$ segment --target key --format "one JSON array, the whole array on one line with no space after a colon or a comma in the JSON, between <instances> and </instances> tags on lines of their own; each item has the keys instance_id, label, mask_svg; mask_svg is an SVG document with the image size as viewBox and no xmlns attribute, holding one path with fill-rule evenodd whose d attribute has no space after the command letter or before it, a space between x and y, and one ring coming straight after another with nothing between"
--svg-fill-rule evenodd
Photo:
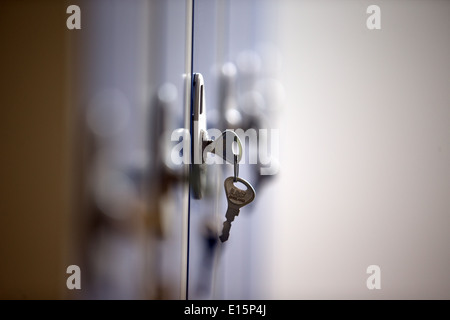
<instances>
[{"instance_id":1,"label":"key","mask_svg":"<svg viewBox=\"0 0 450 320\"><path fill-rule=\"evenodd\" d=\"M245 180L241 178L237 177L228 177L224 183L225 191L228 203L228 206L226 214L226 220L223 224L223 228L221 236L219 237L222 242L228 241L231 224L234 220L237 215L238 217L241 208L246 205L250 203L254 200L255 196L255 191L251 184ZM245 185L247 188L246 190L242 190L234 185L234 180L238 181Z\"/></svg>"}]
</instances>

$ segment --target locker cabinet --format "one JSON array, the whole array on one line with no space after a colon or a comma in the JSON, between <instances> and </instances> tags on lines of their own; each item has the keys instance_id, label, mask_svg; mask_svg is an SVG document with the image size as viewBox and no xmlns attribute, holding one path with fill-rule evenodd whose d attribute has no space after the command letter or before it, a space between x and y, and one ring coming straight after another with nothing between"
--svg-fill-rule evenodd
<instances>
[{"instance_id":1,"label":"locker cabinet","mask_svg":"<svg viewBox=\"0 0 450 320\"><path fill-rule=\"evenodd\" d=\"M14 1L0 0L0 126L1 134L0 187L0 299L149 299L153 300L340 299L448 299L450 295L448 243L450 172L449 10L448 1L408 1L178 0ZM222 243L227 211L241 205L253 189L255 196L233 219L228 239ZM237 183L225 184L227 178L246 180L253 188Z\"/></svg>"}]
</instances>

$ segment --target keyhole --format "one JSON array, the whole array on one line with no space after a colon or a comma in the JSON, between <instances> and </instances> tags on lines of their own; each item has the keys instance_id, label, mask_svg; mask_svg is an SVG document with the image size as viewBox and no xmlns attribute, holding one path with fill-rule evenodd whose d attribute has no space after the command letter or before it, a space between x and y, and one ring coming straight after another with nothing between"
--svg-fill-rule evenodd
<instances>
[{"instance_id":1,"label":"keyhole","mask_svg":"<svg viewBox=\"0 0 450 320\"><path fill-rule=\"evenodd\" d=\"M233 141L231 145L232 151L234 155L239 155L239 147L237 141Z\"/></svg>"},{"instance_id":2,"label":"keyhole","mask_svg":"<svg viewBox=\"0 0 450 320\"><path fill-rule=\"evenodd\" d=\"M203 114L203 94L204 96L203 89L203 85L201 85L200 88L200 114Z\"/></svg>"}]
</instances>

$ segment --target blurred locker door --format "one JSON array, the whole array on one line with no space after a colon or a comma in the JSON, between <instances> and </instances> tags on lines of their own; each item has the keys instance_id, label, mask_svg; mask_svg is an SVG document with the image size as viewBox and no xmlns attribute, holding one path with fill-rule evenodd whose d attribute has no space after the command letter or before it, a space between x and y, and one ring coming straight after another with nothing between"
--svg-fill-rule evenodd
<instances>
[{"instance_id":1,"label":"blurred locker door","mask_svg":"<svg viewBox=\"0 0 450 320\"><path fill-rule=\"evenodd\" d=\"M77 141L75 157L77 173L75 192L74 247L73 259L83 272L84 286L80 293L69 296L89 299L179 299L182 285L182 217L187 208L187 190L181 167L170 161L170 134L178 128L184 128L186 72L186 55L191 53L187 23L188 9L187 1L150 1L101 0L93 2L85 1L80 3L83 14L83 28L72 38L77 72L73 76L75 82L74 107L77 111L76 125Z\"/></svg>"}]
</instances>

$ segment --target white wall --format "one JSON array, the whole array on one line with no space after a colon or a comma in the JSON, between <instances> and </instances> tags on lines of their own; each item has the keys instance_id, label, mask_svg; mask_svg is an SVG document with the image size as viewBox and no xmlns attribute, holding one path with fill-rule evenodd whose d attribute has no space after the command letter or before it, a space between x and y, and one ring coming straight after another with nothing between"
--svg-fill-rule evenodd
<instances>
[{"instance_id":1,"label":"white wall","mask_svg":"<svg viewBox=\"0 0 450 320\"><path fill-rule=\"evenodd\" d=\"M279 22L281 48L284 58L282 79L287 93L287 100L281 115L281 171L276 182L274 202L277 209L271 218L273 229L267 245L269 272L267 297L295 299L311 298L364 299L450 298L450 158L450 1L289 1L281 2ZM381 290L368 290L366 286L366 269L371 263L381 267ZM368 30L366 26L366 9L372 3L381 7L381 30Z\"/></svg>"}]
</instances>

